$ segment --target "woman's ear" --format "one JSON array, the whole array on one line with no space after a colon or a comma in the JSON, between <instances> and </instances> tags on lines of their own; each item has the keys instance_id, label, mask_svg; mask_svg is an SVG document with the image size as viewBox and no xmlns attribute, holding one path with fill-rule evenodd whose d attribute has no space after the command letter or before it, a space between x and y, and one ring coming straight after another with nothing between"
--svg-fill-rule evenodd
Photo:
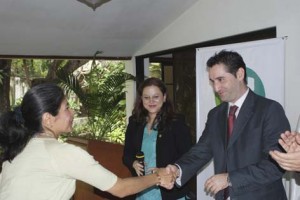
<instances>
[{"instance_id":1,"label":"woman's ear","mask_svg":"<svg viewBox=\"0 0 300 200\"><path fill-rule=\"evenodd\" d=\"M164 94L163 98L163 102L167 102L166 101L167 94Z\"/></svg>"},{"instance_id":2,"label":"woman's ear","mask_svg":"<svg viewBox=\"0 0 300 200\"><path fill-rule=\"evenodd\" d=\"M50 129L52 126L52 118L53 116L49 113L47 112L43 114L42 117L42 126L45 128Z\"/></svg>"}]
</instances>

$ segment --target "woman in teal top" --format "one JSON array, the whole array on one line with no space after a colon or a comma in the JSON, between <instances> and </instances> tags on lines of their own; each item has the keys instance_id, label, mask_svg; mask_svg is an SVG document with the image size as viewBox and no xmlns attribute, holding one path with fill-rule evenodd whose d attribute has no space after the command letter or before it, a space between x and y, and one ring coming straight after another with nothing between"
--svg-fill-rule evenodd
<instances>
[{"instance_id":1,"label":"woman in teal top","mask_svg":"<svg viewBox=\"0 0 300 200\"><path fill-rule=\"evenodd\" d=\"M134 176L142 176L145 170L145 174L151 173L152 168L159 167L164 167L171 163L173 163L183 154L188 151L192 144L189 129L185 123L183 116L174 113L173 107L168 97L166 87L160 79L154 78L149 78L142 83L138 90L135 105L132 116L129 119L129 123L126 130L124 151L123 158L124 163L132 173ZM169 200L186 199L188 191L188 187L178 188L174 187L171 191L157 186L155 186L141 192L137 196L137 200ZM135 159L135 156L138 151L143 151L145 156L145 167Z\"/></svg>"}]
</instances>

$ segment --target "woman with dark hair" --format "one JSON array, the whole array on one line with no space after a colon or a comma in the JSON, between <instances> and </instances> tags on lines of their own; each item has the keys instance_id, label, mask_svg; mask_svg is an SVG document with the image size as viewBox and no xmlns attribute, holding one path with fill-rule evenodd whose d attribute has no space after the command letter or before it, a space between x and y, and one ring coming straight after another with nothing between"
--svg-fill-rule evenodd
<instances>
[{"instance_id":1,"label":"woman with dark hair","mask_svg":"<svg viewBox=\"0 0 300 200\"><path fill-rule=\"evenodd\" d=\"M72 131L73 112L69 107L62 89L56 85L47 83L38 85L29 90L24 97L21 106L12 111L3 114L0 118L0 138L2 169L0 180L0 199L11 200L39 200L43 199L66 200L71 198L75 190L75 183L76 179L83 181L99 189L120 197L136 193L148 187L159 184L169 189L173 187L173 177L167 173L166 169L156 169L155 173L143 178L128 178L122 179L103 167L97 162L85 151L80 148L70 144L57 142L57 139L60 134Z\"/></svg>"},{"instance_id":2,"label":"woman with dark hair","mask_svg":"<svg viewBox=\"0 0 300 200\"><path fill-rule=\"evenodd\" d=\"M179 157L189 150L192 144L189 129L185 123L183 116L174 113L173 107L167 93L167 89L164 83L159 78L148 78L142 83L137 92L135 104L132 115L129 119L129 123L126 131L123 158L123 162L135 176L142 176L144 173L147 174L155 167L163 167L175 162ZM136 199L141 200L168 200L185 199L188 192L188 187L186 186L179 189L174 187L172 190L166 190L156 186L154 186L138 194ZM144 154L144 165L138 161L135 156L141 150Z\"/></svg>"}]
</instances>

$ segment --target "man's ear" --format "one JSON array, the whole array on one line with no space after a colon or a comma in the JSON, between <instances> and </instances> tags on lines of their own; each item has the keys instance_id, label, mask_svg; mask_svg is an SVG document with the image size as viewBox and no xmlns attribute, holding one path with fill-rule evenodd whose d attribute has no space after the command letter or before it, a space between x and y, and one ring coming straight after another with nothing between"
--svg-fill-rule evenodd
<instances>
[{"instance_id":1,"label":"man's ear","mask_svg":"<svg viewBox=\"0 0 300 200\"><path fill-rule=\"evenodd\" d=\"M245 73L244 69L240 67L236 73L236 76L238 80L243 80L245 75Z\"/></svg>"}]
</instances>

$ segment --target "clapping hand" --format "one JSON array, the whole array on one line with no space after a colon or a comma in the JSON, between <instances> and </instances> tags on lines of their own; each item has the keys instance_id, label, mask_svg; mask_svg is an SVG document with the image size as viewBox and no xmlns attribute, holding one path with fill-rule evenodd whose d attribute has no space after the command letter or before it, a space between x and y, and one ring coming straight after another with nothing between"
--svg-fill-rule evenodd
<instances>
[{"instance_id":1,"label":"clapping hand","mask_svg":"<svg viewBox=\"0 0 300 200\"><path fill-rule=\"evenodd\" d=\"M298 133L294 132L286 131L286 132L281 134L281 138L279 139L279 143L284 149L287 153L291 153L293 152L300 151L300 135Z\"/></svg>"},{"instance_id":2,"label":"clapping hand","mask_svg":"<svg viewBox=\"0 0 300 200\"><path fill-rule=\"evenodd\" d=\"M281 134L281 138L279 139L279 143L283 148L286 152L287 153L277 151L277 150L270 151L269 153L274 160L284 169L290 171L300 171L300 136L298 133L294 132L286 131L286 132Z\"/></svg>"}]
</instances>

